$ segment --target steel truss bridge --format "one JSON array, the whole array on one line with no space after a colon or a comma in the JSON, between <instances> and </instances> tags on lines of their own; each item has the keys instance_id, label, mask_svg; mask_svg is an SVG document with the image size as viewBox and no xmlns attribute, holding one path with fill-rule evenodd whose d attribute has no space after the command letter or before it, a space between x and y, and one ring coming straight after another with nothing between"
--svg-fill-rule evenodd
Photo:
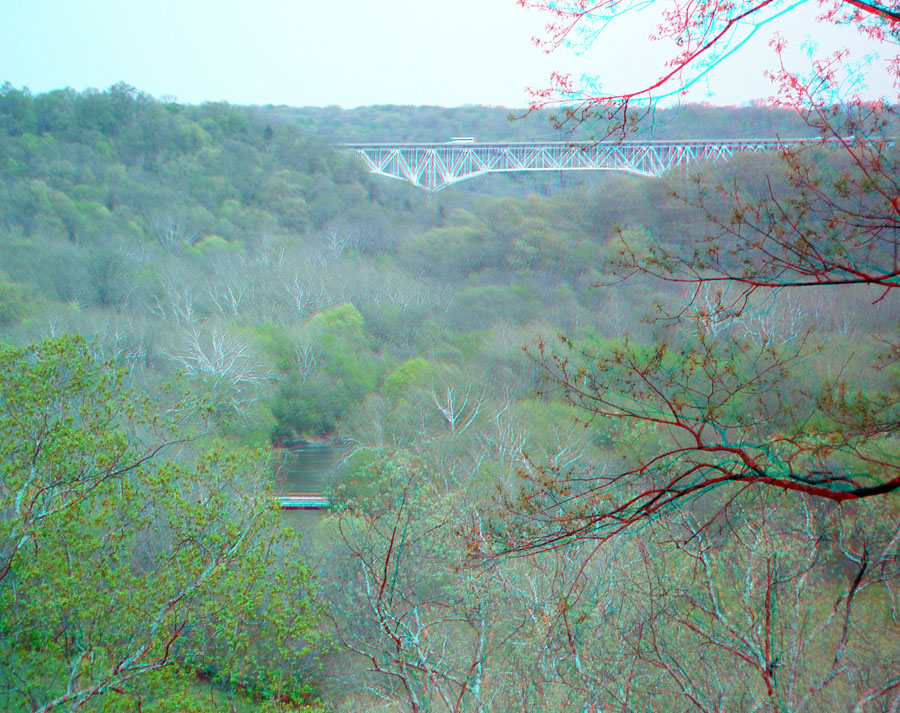
<instances>
[{"instance_id":1,"label":"steel truss bridge","mask_svg":"<svg viewBox=\"0 0 900 713\"><path fill-rule=\"evenodd\" d=\"M341 145L341 149L359 155L373 173L407 181L432 192L478 175L495 172L595 170L614 170L655 177L678 165L699 161L710 162L725 160L738 154L774 152L796 145L814 142L809 139L740 139L742 140L613 142L578 143L562 142L465 142L394 144L374 143Z\"/></svg>"}]
</instances>

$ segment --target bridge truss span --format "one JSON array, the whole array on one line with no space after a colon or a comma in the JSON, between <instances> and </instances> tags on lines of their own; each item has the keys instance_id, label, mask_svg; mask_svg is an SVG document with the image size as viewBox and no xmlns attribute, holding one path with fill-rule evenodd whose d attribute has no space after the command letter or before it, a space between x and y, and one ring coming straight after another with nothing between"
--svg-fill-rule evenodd
<instances>
[{"instance_id":1,"label":"bridge truss span","mask_svg":"<svg viewBox=\"0 0 900 713\"><path fill-rule=\"evenodd\" d=\"M366 164L371 172L408 181L431 192L478 175L495 172L595 170L619 170L645 176L659 176L675 166L697 161L712 162L724 160L743 153L775 152L794 145L812 141L807 139L743 139L707 141L600 142L586 143L552 142L419 143L411 144L344 144L341 149L357 154Z\"/></svg>"}]
</instances>

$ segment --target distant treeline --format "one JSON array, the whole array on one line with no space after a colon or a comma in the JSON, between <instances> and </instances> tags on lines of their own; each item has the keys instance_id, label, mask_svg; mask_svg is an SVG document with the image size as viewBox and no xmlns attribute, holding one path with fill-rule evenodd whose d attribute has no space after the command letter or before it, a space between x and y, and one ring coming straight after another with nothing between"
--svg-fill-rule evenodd
<instances>
[{"instance_id":1,"label":"distant treeline","mask_svg":"<svg viewBox=\"0 0 900 713\"><path fill-rule=\"evenodd\" d=\"M273 124L297 124L305 131L329 143L378 142L443 142L454 136L474 136L479 140L560 141L593 139L599 129L586 122L576 127L554 127L554 113L548 110L529 112L499 107L469 105L460 107L410 106L381 105L346 110L336 106L295 108L280 106L255 107L251 109ZM810 129L793 111L762 106L742 107L720 107L690 105L672 109L658 110L645 121L638 137L649 139L722 139L733 138L796 137L810 135Z\"/></svg>"}]
</instances>

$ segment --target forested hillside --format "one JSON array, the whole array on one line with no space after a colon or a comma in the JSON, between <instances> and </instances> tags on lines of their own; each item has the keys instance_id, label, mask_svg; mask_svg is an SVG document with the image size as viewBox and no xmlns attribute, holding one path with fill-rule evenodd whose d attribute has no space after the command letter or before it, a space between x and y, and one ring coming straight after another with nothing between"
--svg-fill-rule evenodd
<instances>
[{"instance_id":1,"label":"forested hillside","mask_svg":"<svg viewBox=\"0 0 900 713\"><path fill-rule=\"evenodd\" d=\"M253 113L272 124L283 123L298 125L305 132L333 144L361 142L443 142L454 136L472 136L485 141L556 141L597 139L604 126L585 122L557 127L551 110L527 112L499 107L468 106L447 108L437 107L371 106L345 110L339 107L301 108L265 106L252 108ZM653 140L668 140L797 137L811 135L810 129L793 111L767 107L717 108L693 105L674 109L657 109L638 136Z\"/></svg>"},{"instance_id":2,"label":"forested hillside","mask_svg":"<svg viewBox=\"0 0 900 713\"><path fill-rule=\"evenodd\" d=\"M46 710L54 701L83 710L217 710L270 709L503 711L684 710L685 695L715 710L745 710L777 689L794 711L836 710L895 679L900 669L896 495L842 505L793 490L701 489L625 531L632 491L603 491L604 478L628 472L640 497L650 497L690 440L715 431L725 445L756 443L779 468L829 463L876 481L897 459L897 354L885 348L900 320L900 290L785 290L753 293L729 311L726 289L652 278L652 268L623 284L640 254L667 279L665 257L714 260L715 246L692 252L716 224L728 224L733 198L797 197L779 155L748 156L651 179L615 174L576 187L514 179L495 195L451 188L432 195L374 175L330 144L357 141L444 141L451 137L557 140L544 114L509 123L506 110L371 107L354 110L166 104L121 83L105 91L32 93L5 85L0 90L0 314L3 531L0 708ZM300 546L266 497L272 479L266 456L273 443L298 439L346 439L348 447L331 513L320 518ZM653 138L720 138L803 135L806 126L784 111L688 107L656 117ZM831 177L846 169L839 157L817 147L816 163Z\"/></svg>"},{"instance_id":3,"label":"forested hillside","mask_svg":"<svg viewBox=\"0 0 900 713\"><path fill-rule=\"evenodd\" d=\"M614 228L666 200L664 186L623 177L604 184L602 200L581 193L556 198L476 199L448 192L435 196L367 174L356 161L292 126L264 124L253 112L223 105L188 107L162 104L120 85L106 92L82 95L63 91L33 98L8 87L3 96L5 117L2 264L6 283L3 313L6 332L24 339L73 330L95 335L99 349L146 376L180 369L212 388L221 411L238 414L261 435L329 434L399 365L411 358L426 358L435 367L475 372L461 378L486 381L479 354L499 328L522 336L495 344L497 369L523 368L520 348L541 324L551 331L589 324L609 337L620 333L627 312L613 292L592 289ZM632 228L650 233L667 222L684 220L684 208L674 204Z\"/></svg>"}]
</instances>

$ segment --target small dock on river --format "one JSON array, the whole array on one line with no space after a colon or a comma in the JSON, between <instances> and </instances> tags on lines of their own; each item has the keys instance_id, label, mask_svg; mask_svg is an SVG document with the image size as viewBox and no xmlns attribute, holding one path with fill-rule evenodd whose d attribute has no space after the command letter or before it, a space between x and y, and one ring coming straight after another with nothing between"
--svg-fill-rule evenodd
<instances>
[{"instance_id":1,"label":"small dock on river","mask_svg":"<svg viewBox=\"0 0 900 713\"><path fill-rule=\"evenodd\" d=\"M327 509L330 505L330 501L328 497L321 493L285 493L276 495L279 504L282 509Z\"/></svg>"}]
</instances>

